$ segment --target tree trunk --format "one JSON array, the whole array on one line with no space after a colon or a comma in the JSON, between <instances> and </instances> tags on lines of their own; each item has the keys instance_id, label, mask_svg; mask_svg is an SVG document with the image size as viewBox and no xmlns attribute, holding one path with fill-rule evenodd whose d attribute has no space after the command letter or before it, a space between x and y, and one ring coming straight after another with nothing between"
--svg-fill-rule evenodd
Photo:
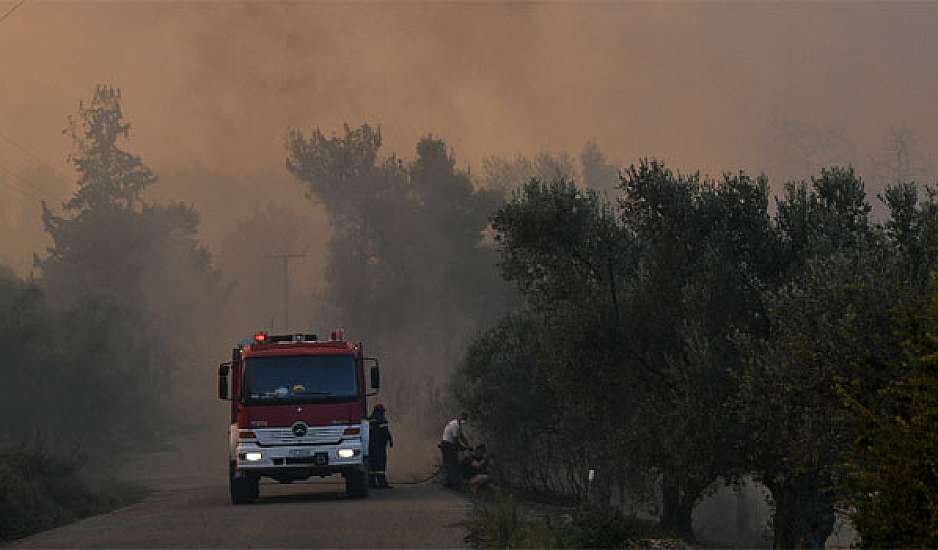
<instances>
[{"instance_id":1,"label":"tree trunk","mask_svg":"<svg viewBox=\"0 0 938 550\"><path fill-rule=\"evenodd\" d=\"M775 507L772 523L774 534L774 548L823 548L827 539L833 531L835 516L833 500L824 491L816 475L810 474L794 478L783 484L774 484L769 487Z\"/></svg>"},{"instance_id":2,"label":"tree trunk","mask_svg":"<svg viewBox=\"0 0 938 550\"><path fill-rule=\"evenodd\" d=\"M664 530L672 532L690 542L694 541L694 536L692 524L692 515L694 504L696 500L696 495L692 496L681 490L680 486L666 476L662 480L662 490L663 508L659 524Z\"/></svg>"}]
</instances>

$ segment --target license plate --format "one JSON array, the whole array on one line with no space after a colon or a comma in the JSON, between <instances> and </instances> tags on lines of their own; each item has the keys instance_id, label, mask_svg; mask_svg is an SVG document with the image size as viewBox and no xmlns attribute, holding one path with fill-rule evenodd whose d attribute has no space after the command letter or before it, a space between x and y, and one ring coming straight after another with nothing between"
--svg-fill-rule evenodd
<instances>
[{"instance_id":1,"label":"license plate","mask_svg":"<svg viewBox=\"0 0 938 550\"><path fill-rule=\"evenodd\" d=\"M324 466L328 464L328 453L316 453L314 457L315 464L320 466Z\"/></svg>"},{"instance_id":2,"label":"license plate","mask_svg":"<svg viewBox=\"0 0 938 550\"><path fill-rule=\"evenodd\" d=\"M289 449L289 457L308 457L311 453L310 449Z\"/></svg>"}]
</instances>

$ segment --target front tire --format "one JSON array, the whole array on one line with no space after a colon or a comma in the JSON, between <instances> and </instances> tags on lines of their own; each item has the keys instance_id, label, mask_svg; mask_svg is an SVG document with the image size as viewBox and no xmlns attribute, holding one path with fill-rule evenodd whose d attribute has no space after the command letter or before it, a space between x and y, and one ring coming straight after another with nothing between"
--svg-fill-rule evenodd
<instances>
[{"instance_id":1,"label":"front tire","mask_svg":"<svg viewBox=\"0 0 938 550\"><path fill-rule=\"evenodd\" d=\"M251 476L245 475L237 478L234 464L230 464L229 469L229 491L231 502L236 505L251 503L259 497L259 478L255 476Z\"/></svg>"},{"instance_id":2,"label":"front tire","mask_svg":"<svg viewBox=\"0 0 938 550\"><path fill-rule=\"evenodd\" d=\"M353 498L363 498L367 497L369 492L368 481L367 465L363 465L361 469L345 473L346 492L348 497Z\"/></svg>"}]
</instances>

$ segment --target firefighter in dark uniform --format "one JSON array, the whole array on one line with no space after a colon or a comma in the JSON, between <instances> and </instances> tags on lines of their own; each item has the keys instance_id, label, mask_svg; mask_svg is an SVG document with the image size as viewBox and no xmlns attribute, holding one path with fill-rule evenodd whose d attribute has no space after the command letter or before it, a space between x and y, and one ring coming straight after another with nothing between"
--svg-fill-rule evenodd
<instances>
[{"instance_id":1,"label":"firefighter in dark uniform","mask_svg":"<svg viewBox=\"0 0 938 550\"><path fill-rule=\"evenodd\" d=\"M393 447L393 440L386 417L385 407L381 404L376 404L370 418L369 447L369 487L378 489L391 488L387 481L386 473L387 455L387 447Z\"/></svg>"}]
</instances>

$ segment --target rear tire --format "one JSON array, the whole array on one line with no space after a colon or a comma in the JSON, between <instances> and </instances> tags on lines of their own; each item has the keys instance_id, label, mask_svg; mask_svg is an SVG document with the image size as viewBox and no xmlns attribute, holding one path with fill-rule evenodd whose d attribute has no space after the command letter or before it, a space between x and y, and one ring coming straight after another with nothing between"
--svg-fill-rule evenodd
<instances>
[{"instance_id":1,"label":"rear tire","mask_svg":"<svg viewBox=\"0 0 938 550\"><path fill-rule=\"evenodd\" d=\"M248 476L236 477L234 464L230 464L229 469L229 492L232 504L238 505L250 503L259 497L259 478L255 476Z\"/></svg>"},{"instance_id":2,"label":"rear tire","mask_svg":"<svg viewBox=\"0 0 938 550\"><path fill-rule=\"evenodd\" d=\"M345 479L346 489L347 496L351 498L363 498L367 497L369 492L367 466L363 466L362 469L348 472L344 475Z\"/></svg>"}]
</instances>

